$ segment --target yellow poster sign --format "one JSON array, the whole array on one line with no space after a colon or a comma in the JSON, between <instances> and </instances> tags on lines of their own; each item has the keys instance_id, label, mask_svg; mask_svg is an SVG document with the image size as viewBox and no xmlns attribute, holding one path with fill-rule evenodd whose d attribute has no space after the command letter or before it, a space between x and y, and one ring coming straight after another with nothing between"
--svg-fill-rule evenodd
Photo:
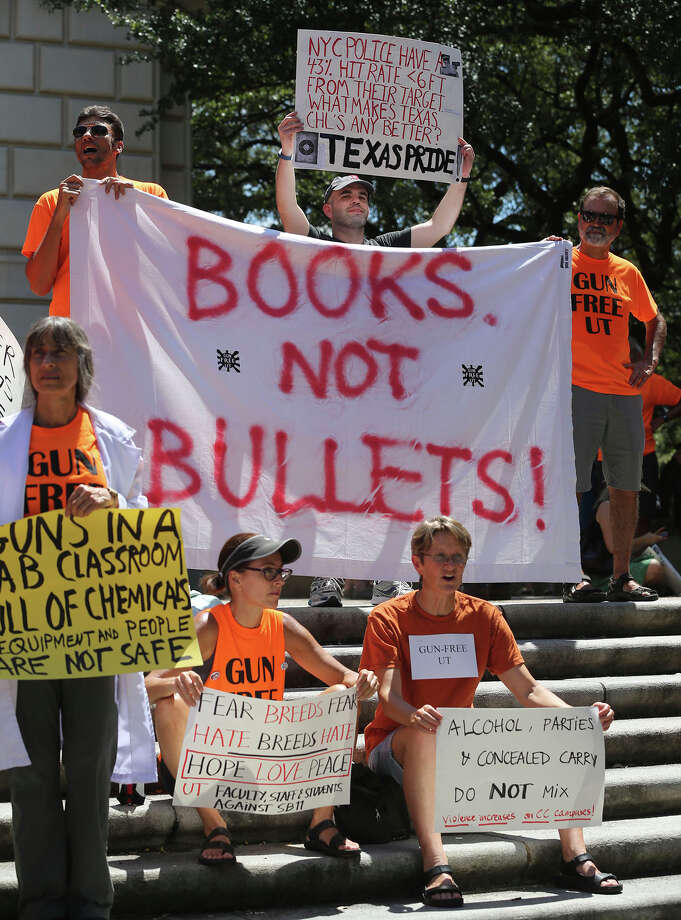
<instances>
[{"instance_id":1,"label":"yellow poster sign","mask_svg":"<svg viewBox=\"0 0 681 920\"><path fill-rule=\"evenodd\" d=\"M70 519L60 510L32 516L0 527L0 678L39 679L108 675L161 668L187 667L202 663L193 622L181 534L179 509L103 510L81 518Z\"/></svg>"}]
</instances>

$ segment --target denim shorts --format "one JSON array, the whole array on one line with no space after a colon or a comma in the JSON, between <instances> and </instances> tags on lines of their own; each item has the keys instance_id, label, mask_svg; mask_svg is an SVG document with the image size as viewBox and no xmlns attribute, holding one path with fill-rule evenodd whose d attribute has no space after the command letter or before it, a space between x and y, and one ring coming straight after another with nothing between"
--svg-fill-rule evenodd
<instances>
[{"instance_id":1,"label":"denim shorts","mask_svg":"<svg viewBox=\"0 0 681 920\"><path fill-rule=\"evenodd\" d=\"M403 779L403 768L395 758L392 751L392 740L397 728L386 736L371 752L369 756L368 763L369 768L374 772L380 775L386 775L391 777L402 786Z\"/></svg>"}]
</instances>

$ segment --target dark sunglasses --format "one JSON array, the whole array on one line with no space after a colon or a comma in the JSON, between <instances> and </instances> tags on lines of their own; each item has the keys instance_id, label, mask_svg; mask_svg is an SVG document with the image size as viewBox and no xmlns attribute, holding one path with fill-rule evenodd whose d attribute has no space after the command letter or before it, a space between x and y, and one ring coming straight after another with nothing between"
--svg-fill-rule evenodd
<instances>
[{"instance_id":1,"label":"dark sunglasses","mask_svg":"<svg viewBox=\"0 0 681 920\"><path fill-rule=\"evenodd\" d=\"M585 222L590 223L594 221L597 221L605 226L609 226L614 222L620 219L618 215L582 209L579 212Z\"/></svg>"},{"instance_id":2,"label":"dark sunglasses","mask_svg":"<svg viewBox=\"0 0 681 920\"><path fill-rule=\"evenodd\" d=\"M94 137L102 137L108 135L109 131L108 125L102 124L96 124L91 126L77 125L73 130L73 136L77 139L82 138L88 132Z\"/></svg>"}]
</instances>

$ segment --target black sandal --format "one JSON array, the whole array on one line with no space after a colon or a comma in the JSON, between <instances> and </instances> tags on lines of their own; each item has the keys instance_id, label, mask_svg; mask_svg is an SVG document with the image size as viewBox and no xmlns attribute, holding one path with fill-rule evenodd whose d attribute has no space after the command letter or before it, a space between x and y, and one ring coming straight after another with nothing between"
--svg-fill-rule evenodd
<instances>
[{"instance_id":1,"label":"black sandal","mask_svg":"<svg viewBox=\"0 0 681 920\"><path fill-rule=\"evenodd\" d=\"M199 864L210 866L217 866L236 865L237 861L235 857L233 845L229 839L229 835L226 827L215 827L205 838L198 859ZM209 849L217 849L221 851L224 857L217 858L210 858L203 855L204 852ZM229 854L231 858L225 859L223 854ZM218 837L226 838L228 839L214 839Z\"/></svg>"},{"instance_id":2,"label":"black sandal","mask_svg":"<svg viewBox=\"0 0 681 920\"><path fill-rule=\"evenodd\" d=\"M422 893L422 899L425 905L432 907L449 909L462 906L464 902L461 890L455 881L448 865L437 865L423 872L424 886ZM451 884L443 882L436 886L428 888L427 883L439 875L445 875L449 877ZM446 897L436 897L436 895L446 895Z\"/></svg>"},{"instance_id":3,"label":"black sandal","mask_svg":"<svg viewBox=\"0 0 681 920\"><path fill-rule=\"evenodd\" d=\"M341 849L347 838L343 837L337 829L335 824L332 820L328 819L320 822L309 829L305 838L304 845L306 849L316 851L337 858L357 858L362 854L359 848L355 850L345 850ZM334 827L336 831L328 844L321 840L320 835L323 831Z\"/></svg>"},{"instance_id":4,"label":"black sandal","mask_svg":"<svg viewBox=\"0 0 681 920\"><path fill-rule=\"evenodd\" d=\"M635 580L629 572L625 572L617 578L611 577L609 583L607 595L607 600L610 602L630 601L635 602L652 602L658 600L658 593L654 590L644 586L639 585L631 591L625 591L623 587L626 582Z\"/></svg>"},{"instance_id":5,"label":"black sandal","mask_svg":"<svg viewBox=\"0 0 681 920\"><path fill-rule=\"evenodd\" d=\"M573 585L563 584L562 597L564 603L598 603L606 600L606 592L592 586L591 580L588 576L584 575L580 581L587 583L578 588L578 584Z\"/></svg>"},{"instance_id":6,"label":"black sandal","mask_svg":"<svg viewBox=\"0 0 681 920\"><path fill-rule=\"evenodd\" d=\"M588 861L594 862L593 858L590 853L586 852L568 861L561 860L561 885L567 889L596 894L620 894L624 888L614 874L596 871L592 876L584 876L577 871L578 866ZM612 879L618 883L614 886L603 886L603 882Z\"/></svg>"}]
</instances>

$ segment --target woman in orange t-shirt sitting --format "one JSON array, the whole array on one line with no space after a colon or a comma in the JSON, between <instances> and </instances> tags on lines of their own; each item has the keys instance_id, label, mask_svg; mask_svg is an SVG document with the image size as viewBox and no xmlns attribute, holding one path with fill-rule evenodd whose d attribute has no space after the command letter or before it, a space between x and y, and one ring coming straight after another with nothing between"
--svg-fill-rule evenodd
<instances>
[{"instance_id":1,"label":"woman in orange t-shirt sitting","mask_svg":"<svg viewBox=\"0 0 681 920\"><path fill-rule=\"evenodd\" d=\"M204 666L198 671L152 671L145 680L150 702L155 705L155 725L161 751L160 775L169 792L176 776L189 708L198 703L203 687L269 699L283 699L286 651L302 667L329 686L326 691L357 687L358 700L369 698L379 688L374 672L363 670L358 673L347 668L316 642L313 636L289 614L276 609L283 584L292 571L281 566L295 561L301 554L300 542L292 539L277 542L259 534L240 533L227 540L218 557L218 572L203 579L201 587L205 591L229 599L198 614L195 623ZM350 858L360 855L360 846L340 835L333 822L333 806L314 809L305 842L306 847L335 857ZM236 861L225 823L219 811L205 807L197 809L206 835L198 861L205 865L234 865Z\"/></svg>"}]
</instances>

